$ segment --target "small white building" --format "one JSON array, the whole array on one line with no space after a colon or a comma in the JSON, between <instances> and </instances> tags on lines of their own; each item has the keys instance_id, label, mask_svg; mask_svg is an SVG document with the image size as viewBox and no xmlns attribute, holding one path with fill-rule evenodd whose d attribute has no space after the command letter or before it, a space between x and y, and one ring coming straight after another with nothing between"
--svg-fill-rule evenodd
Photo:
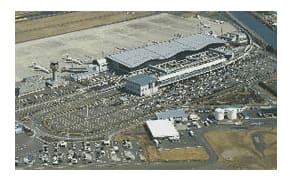
<instances>
[{"instance_id":1,"label":"small white building","mask_svg":"<svg viewBox=\"0 0 290 180\"><path fill-rule=\"evenodd\" d=\"M165 139L167 138L171 140L179 140L180 136L178 132L174 126L174 124L168 120L149 120L145 122L151 134L153 139Z\"/></svg>"},{"instance_id":2,"label":"small white building","mask_svg":"<svg viewBox=\"0 0 290 180\"><path fill-rule=\"evenodd\" d=\"M248 43L248 39L247 35L243 32L239 31L235 31L237 32L227 33L222 35L221 38L226 40L230 43L235 45L244 44Z\"/></svg>"},{"instance_id":3,"label":"small white building","mask_svg":"<svg viewBox=\"0 0 290 180\"><path fill-rule=\"evenodd\" d=\"M201 118L195 113L191 113L189 116L189 120L196 121L197 121Z\"/></svg>"},{"instance_id":4,"label":"small white building","mask_svg":"<svg viewBox=\"0 0 290 180\"><path fill-rule=\"evenodd\" d=\"M148 96L153 94L157 92L158 91L158 87L156 85L157 78L156 77L143 74L138 75L127 77L127 79L125 87L128 92L141 96Z\"/></svg>"},{"instance_id":5,"label":"small white building","mask_svg":"<svg viewBox=\"0 0 290 180\"><path fill-rule=\"evenodd\" d=\"M24 133L24 131L22 125L21 125L17 123L15 123L15 134L20 134Z\"/></svg>"},{"instance_id":6,"label":"small white building","mask_svg":"<svg viewBox=\"0 0 290 180\"><path fill-rule=\"evenodd\" d=\"M99 67L99 71L101 72L109 70L108 69L108 64L106 59L104 58L100 59L96 59L96 61Z\"/></svg>"},{"instance_id":7,"label":"small white building","mask_svg":"<svg viewBox=\"0 0 290 180\"><path fill-rule=\"evenodd\" d=\"M20 134L24 133L23 129L20 125L20 127L15 128L15 134Z\"/></svg>"},{"instance_id":8,"label":"small white building","mask_svg":"<svg viewBox=\"0 0 290 180\"><path fill-rule=\"evenodd\" d=\"M243 32L239 31L234 33L236 36L236 43L243 44L247 43L248 41L247 35Z\"/></svg>"}]
</instances>

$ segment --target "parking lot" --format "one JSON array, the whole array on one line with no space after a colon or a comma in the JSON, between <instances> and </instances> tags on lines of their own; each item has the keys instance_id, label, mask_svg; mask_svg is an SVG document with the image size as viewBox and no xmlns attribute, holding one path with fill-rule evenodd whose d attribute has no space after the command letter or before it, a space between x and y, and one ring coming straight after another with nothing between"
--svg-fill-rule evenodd
<instances>
[{"instance_id":1,"label":"parking lot","mask_svg":"<svg viewBox=\"0 0 290 180\"><path fill-rule=\"evenodd\" d=\"M111 142L107 141L93 141L73 142L67 142L61 141L49 144L43 144L36 147L36 146L33 147L33 151L27 151L25 154L23 150L21 154L17 153L16 157L17 163L17 167L30 166L59 166L68 164L72 166L76 165L93 163L100 164L116 162L136 162L145 161L145 157L139 142L135 141L123 140L125 141L115 141Z\"/></svg>"}]
</instances>

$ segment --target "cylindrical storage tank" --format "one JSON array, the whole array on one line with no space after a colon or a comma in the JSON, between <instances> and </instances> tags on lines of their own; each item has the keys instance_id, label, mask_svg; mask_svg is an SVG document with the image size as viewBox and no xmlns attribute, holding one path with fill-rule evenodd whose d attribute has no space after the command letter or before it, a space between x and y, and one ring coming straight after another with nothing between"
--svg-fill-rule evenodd
<instances>
[{"instance_id":1,"label":"cylindrical storage tank","mask_svg":"<svg viewBox=\"0 0 290 180\"><path fill-rule=\"evenodd\" d=\"M218 120L219 121L224 119L224 110L220 108L216 108L218 109L215 109L214 115L216 120Z\"/></svg>"},{"instance_id":2,"label":"cylindrical storage tank","mask_svg":"<svg viewBox=\"0 0 290 180\"><path fill-rule=\"evenodd\" d=\"M237 109L230 109L229 111L228 109L227 115L228 119L233 120L237 119Z\"/></svg>"}]
</instances>

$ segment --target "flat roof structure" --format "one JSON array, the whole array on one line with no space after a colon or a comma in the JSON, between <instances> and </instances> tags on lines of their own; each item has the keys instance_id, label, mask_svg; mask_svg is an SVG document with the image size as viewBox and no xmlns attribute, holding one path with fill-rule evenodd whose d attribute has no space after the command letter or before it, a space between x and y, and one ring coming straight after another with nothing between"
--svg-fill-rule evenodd
<instances>
[{"instance_id":1,"label":"flat roof structure","mask_svg":"<svg viewBox=\"0 0 290 180\"><path fill-rule=\"evenodd\" d=\"M71 76L72 79L76 81L86 79L96 75L101 71L99 69L101 68L97 65L88 65L87 67L83 67L83 69L81 69L85 72L73 74Z\"/></svg>"},{"instance_id":2,"label":"flat roof structure","mask_svg":"<svg viewBox=\"0 0 290 180\"><path fill-rule=\"evenodd\" d=\"M187 114L181 109L177 109L175 110L169 110L161 112L155 114L158 120L159 119L163 119L178 118L183 118L181 119L187 118Z\"/></svg>"},{"instance_id":3,"label":"flat roof structure","mask_svg":"<svg viewBox=\"0 0 290 180\"><path fill-rule=\"evenodd\" d=\"M24 78L22 81L18 82L15 83L15 88L18 89L16 94L21 95L19 96L23 95L28 94L30 93L39 91L45 89L46 85L45 84L46 80L41 76L32 76L30 77Z\"/></svg>"},{"instance_id":4,"label":"flat roof structure","mask_svg":"<svg viewBox=\"0 0 290 180\"><path fill-rule=\"evenodd\" d=\"M134 68L139 66L151 60L161 60L169 58L181 52L186 51L196 51L200 50L209 45L214 44L223 44L227 41L208 35L204 34L194 34L189 36L172 39L164 42L158 43L153 44L138 48L131 49L111 55L107 56L107 58L124 66L130 68Z\"/></svg>"},{"instance_id":5,"label":"flat roof structure","mask_svg":"<svg viewBox=\"0 0 290 180\"><path fill-rule=\"evenodd\" d=\"M175 128L173 124L173 123L168 120L149 120L145 122L150 131L154 139L155 138L170 138L179 139L179 134L177 130Z\"/></svg>"},{"instance_id":6,"label":"flat roof structure","mask_svg":"<svg viewBox=\"0 0 290 180\"><path fill-rule=\"evenodd\" d=\"M157 78L156 77L143 74L138 74L140 75L129 76L127 79L127 81L129 81L142 86L157 81Z\"/></svg>"}]
</instances>

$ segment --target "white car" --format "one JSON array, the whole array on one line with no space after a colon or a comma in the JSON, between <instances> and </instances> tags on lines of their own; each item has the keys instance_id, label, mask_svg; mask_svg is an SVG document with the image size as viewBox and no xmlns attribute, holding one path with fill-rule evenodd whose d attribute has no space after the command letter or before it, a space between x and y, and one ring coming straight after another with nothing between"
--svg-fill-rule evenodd
<instances>
[{"instance_id":1,"label":"white car","mask_svg":"<svg viewBox=\"0 0 290 180\"><path fill-rule=\"evenodd\" d=\"M191 130L190 132L189 130L189 135L192 136L194 136L194 132Z\"/></svg>"},{"instance_id":2,"label":"white car","mask_svg":"<svg viewBox=\"0 0 290 180\"><path fill-rule=\"evenodd\" d=\"M57 156L53 156L53 160L52 163L53 165L57 165L58 163L58 161Z\"/></svg>"},{"instance_id":3,"label":"white car","mask_svg":"<svg viewBox=\"0 0 290 180\"><path fill-rule=\"evenodd\" d=\"M60 141L59 143L60 147L66 147L67 146L67 142L63 141Z\"/></svg>"},{"instance_id":4,"label":"white car","mask_svg":"<svg viewBox=\"0 0 290 180\"><path fill-rule=\"evenodd\" d=\"M58 165L58 160L56 160L51 163L54 165Z\"/></svg>"},{"instance_id":5,"label":"white car","mask_svg":"<svg viewBox=\"0 0 290 180\"><path fill-rule=\"evenodd\" d=\"M78 160L75 158L73 158L72 161L73 164L77 164Z\"/></svg>"}]
</instances>

